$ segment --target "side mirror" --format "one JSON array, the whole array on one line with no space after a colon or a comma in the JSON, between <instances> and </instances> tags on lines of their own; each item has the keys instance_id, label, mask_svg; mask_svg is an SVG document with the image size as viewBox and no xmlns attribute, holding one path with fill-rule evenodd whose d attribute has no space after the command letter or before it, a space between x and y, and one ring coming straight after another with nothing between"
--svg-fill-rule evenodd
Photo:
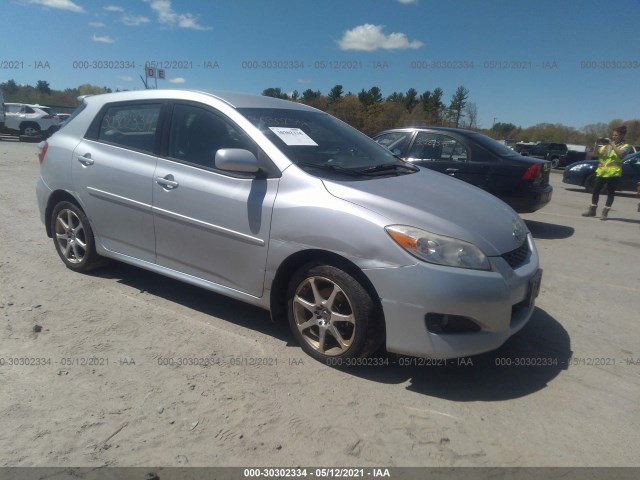
<instances>
[{"instance_id":1,"label":"side mirror","mask_svg":"<svg viewBox=\"0 0 640 480\"><path fill-rule=\"evenodd\" d=\"M230 149L221 149L216 152L215 159L215 164L216 168L227 171L249 173L257 173L260 169L258 161L254 154L248 150L242 149L228 148Z\"/></svg>"}]
</instances>

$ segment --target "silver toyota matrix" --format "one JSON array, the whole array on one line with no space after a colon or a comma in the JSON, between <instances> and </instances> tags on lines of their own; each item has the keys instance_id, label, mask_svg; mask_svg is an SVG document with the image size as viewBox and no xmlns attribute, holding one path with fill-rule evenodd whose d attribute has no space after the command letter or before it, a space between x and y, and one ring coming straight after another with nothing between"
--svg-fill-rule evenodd
<instances>
[{"instance_id":1,"label":"silver toyota matrix","mask_svg":"<svg viewBox=\"0 0 640 480\"><path fill-rule=\"evenodd\" d=\"M496 349L526 324L532 314L542 275L532 237L523 221L509 206L486 192L455 179L404 162L371 139L332 116L298 103L253 95L172 90L151 90L87 96L62 129L41 145L37 195L41 218L64 264L72 270L83 272L101 265L108 258L132 264L269 310L273 319L287 318L295 338L308 355L325 362L368 356L384 344L387 351L415 356L450 358L472 355Z\"/></svg>"}]
</instances>

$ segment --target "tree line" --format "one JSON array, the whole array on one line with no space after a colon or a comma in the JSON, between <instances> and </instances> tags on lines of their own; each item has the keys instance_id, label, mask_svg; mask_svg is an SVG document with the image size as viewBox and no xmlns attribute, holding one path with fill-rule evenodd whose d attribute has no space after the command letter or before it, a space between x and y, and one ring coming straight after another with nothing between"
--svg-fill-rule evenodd
<instances>
[{"instance_id":1,"label":"tree line","mask_svg":"<svg viewBox=\"0 0 640 480\"><path fill-rule=\"evenodd\" d=\"M300 93L296 91L289 95L285 93L279 88L268 88L263 91L263 95L304 103L331 114L369 135L388 129L412 126L439 126L464 128L474 130L498 140L506 140L509 145L519 141L526 142L536 142L540 141L592 146L597 138L610 136L613 129L623 124L627 126L626 142L635 145L640 144L640 119L623 120L618 118L606 123L589 124L580 129L557 123L541 123L525 128L509 123L497 122L490 128L478 128L478 109L474 102L469 101L469 90L463 86L458 87L451 97L448 104L443 101L444 91L439 87L419 95L415 89L411 88L406 92L394 92L385 98L379 88L374 86L367 90L363 89L357 94L350 92L345 94L342 85L336 85L324 96L321 92L308 89Z\"/></svg>"},{"instance_id":2,"label":"tree line","mask_svg":"<svg viewBox=\"0 0 640 480\"><path fill-rule=\"evenodd\" d=\"M405 92L394 92L385 98L380 88L375 85L368 90L362 89L357 95L351 92L345 93L342 85L335 85L325 96L318 90L307 89L301 93L295 91L290 95L275 87L264 89L262 95L304 103L333 115L370 136L385 129L411 125L415 126L426 125L473 128L477 128L477 109L474 103L468 101L469 91L462 85L453 93L448 104L444 100L444 91L439 87L421 94L412 88Z\"/></svg>"},{"instance_id":3,"label":"tree line","mask_svg":"<svg viewBox=\"0 0 640 480\"><path fill-rule=\"evenodd\" d=\"M84 95L107 93L113 92L110 88L86 84L81 85L75 88L68 88L63 91L52 90L48 81L38 80L35 86L17 84L13 79L0 84L0 90L3 91L5 103L11 103L41 104L46 106L70 108L75 108L78 104L78 97Z\"/></svg>"},{"instance_id":4,"label":"tree line","mask_svg":"<svg viewBox=\"0 0 640 480\"><path fill-rule=\"evenodd\" d=\"M499 140L531 142L542 141L575 144L591 146L597 138L609 136L612 130L622 124L627 126L626 142L636 145L640 144L640 119L613 119L607 123L590 124L580 129L556 123L542 123L526 128L503 122L496 123L490 128L479 128L477 105L470 100L470 91L463 86L459 86L446 101L444 90L439 87L419 93L413 87L404 92L395 92L385 97L379 87L375 86L357 93L345 92L342 85L336 85L325 94L318 90L306 89L301 93L297 91L287 94L281 88L271 87L263 90L262 95L304 103L331 114L370 136L385 129L412 126L441 126L465 128L474 130ZM110 88L87 84L61 91L51 89L48 81L40 80L34 86L17 84L13 79L0 84L6 102L26 103L71 108L77 106L77 97L82 95L106 93L112 92Z\"/></svg>"}]
</instances>

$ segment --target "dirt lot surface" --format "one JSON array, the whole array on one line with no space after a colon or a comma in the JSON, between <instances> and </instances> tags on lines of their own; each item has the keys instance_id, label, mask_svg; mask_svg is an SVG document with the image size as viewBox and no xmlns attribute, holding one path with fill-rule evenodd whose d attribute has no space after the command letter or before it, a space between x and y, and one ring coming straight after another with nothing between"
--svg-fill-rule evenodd
<instances>
[{"instance_id":1,"label":"dirt lot surface","mask_svg":"<svg viewBox=\"0 0 640 480\"><path fill-rule=\"evenodd\" d=\"M0 428L0 466L617 466L640 466L640 214L636 209L638 200L629 193L617 197L608 222L579 216L589 204L589 195L561 184L561 174L553 171L554 199L544 210L524 217L536 240L544 270L543 287L531 323L498 351L444 366L410 363L391 355L379 358L390 365L335 369L311 360L295 345L285 326L271 324L267 312L148 272L116 263L91 275L76 274L64 267L45 232L36 207L35 184L39 172L35 144L0 141ZM202 359L205 365L178 365Z\"/></svg>"}]
</instances>

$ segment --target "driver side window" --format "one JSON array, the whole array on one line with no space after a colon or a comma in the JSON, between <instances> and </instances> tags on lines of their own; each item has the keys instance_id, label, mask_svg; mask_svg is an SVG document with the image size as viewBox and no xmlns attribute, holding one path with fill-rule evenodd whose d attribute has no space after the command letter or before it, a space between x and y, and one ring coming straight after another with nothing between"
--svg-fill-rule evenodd
<instances>
[{"instance_id":1,"label":"driver side window","mask_svg":"<svg viewBox=\"0 0 640 480\"><path fill-rule=\"evenodd\" d=\"M209 168L215 168L215 160L216 152L221 149L232 148L248 149L256 154L256 149L253 143L245 133L240 130L227 120L206 109L191 105L178 105L174 107L169 136L168 157L183 162Z\"/></svg>"}]
</instances>

